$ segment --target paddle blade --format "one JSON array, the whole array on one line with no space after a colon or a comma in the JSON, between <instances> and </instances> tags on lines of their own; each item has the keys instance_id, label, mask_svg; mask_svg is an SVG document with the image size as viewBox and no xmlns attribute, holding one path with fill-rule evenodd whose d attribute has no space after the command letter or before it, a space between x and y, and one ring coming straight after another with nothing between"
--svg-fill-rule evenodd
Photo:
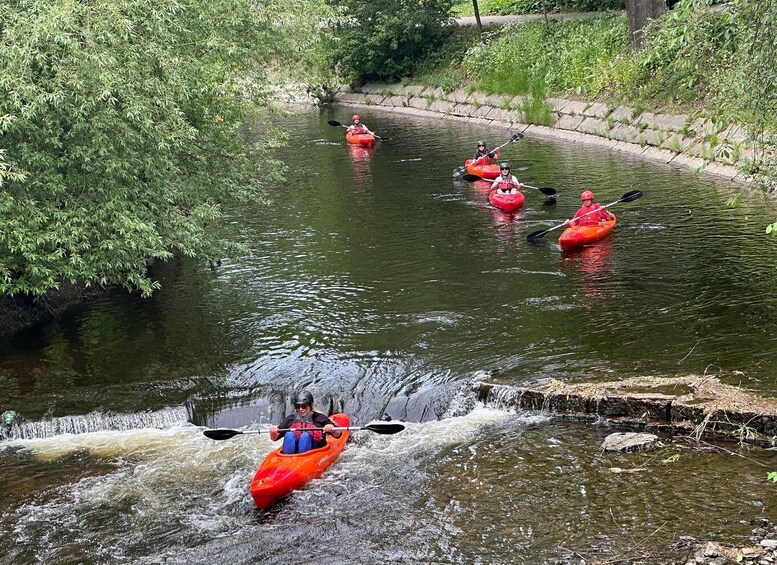
<instances>
[{"instance_id":1,"label":"paddle blade","mask_svg":"<svg viewBox=\"0 0 777 565\"><path fill-rule=\"evenodd\" d=\"M557 203L556 198L552 197L547 199L543 202L544 207L545 206L552 206L556 204Z\"/></svg>"},{"instance_id":2,"label":"paddle blade","mask_svg":"<svg viewBox=\"0 0 777 565\"><path fill-rule=\"evenodd\" d=\"M555 189L548 187L539 187L539 191L546 195L551 196L552 196L558 193Z\"/></svg>"},{"instance_id":3,"label":"paddle blade","mask_svg":"<svg viewBox=\"0 0 777 565\"><path fill-rule=\"evenodd\" d=\"M343 125L339 122L334 120L330 120L329 119L328 124L332 126L339 127Z\"/></svg>"},{"instance_id":4,"label":"paddle blade","mask_svg":"<svg viewBox=\"0 0 777 565\"><path fill-rule=\"evenodd\" d=\"M460 177L469 182L473 182L481 180L488 180L476 175L470 174L464 174Z\"/></svg>"},{"instance_id":5,"label":"paddle blade","mask_svg":"<svg viewBox=\"0 0 777 565\"><path fill-rule=\"evenodd\" d=\"M630 202L639 199L643 194L643 192L638 190L635 190L628 192L621 197L620 202Z\"/></svg>"},{"instance_id":6,"label":"paddle blade","mask_svg":"<svg viewBox=\"0 0 777 565\"><path fill-rule=\"evenodd\" d=\"M453 178L458 178L465 174L466 170L467 169L463 166L458 166L460 167L455 168L452 173Z\"/></svg>"},{"instance_id":7,"label":"paddle blade","mask_svg":"<svg viewBox=\"0 0 777 565\"><path fill-rule=\"evenodd\" d=\"M520 133L516 133L511 136L510 141L513 142L520 140L524 138L524 135Z\"/></svg>"},{"instance_id":8,"label":"paddle blade","mask_svg":"<svg viewBox=\"0 0 777 565\"><path fill-rule=\"evenodd\" d=\"M214 440L223 440L230 439L236 435L244 433L238 430L226 429L209 429L202 432L207 437Z\"/></svg>"},{"instance_id":9,"label":"paddle blade","mask_svg":"<svg viewBox=\"0 0 777 565\"><path fill-rule=\"evenodd\" d=\"M367 424L361 428L367 430L380 434L388 435L397 433L404 430L405 426L403 424L387 422L376 422L378 423Z\"/></svg>"},{"instance_id":10,"label":"paddle blade","mask_svg":"<svg viewBox=\"0 0 777 565\"><path fill-rule=\"evenodd\" d=\"M528 242L533 243L535 243L539 241L544 235L548 233L549 230L539 230L528 234L527 238Z\"/></svg>"}]
</instances>

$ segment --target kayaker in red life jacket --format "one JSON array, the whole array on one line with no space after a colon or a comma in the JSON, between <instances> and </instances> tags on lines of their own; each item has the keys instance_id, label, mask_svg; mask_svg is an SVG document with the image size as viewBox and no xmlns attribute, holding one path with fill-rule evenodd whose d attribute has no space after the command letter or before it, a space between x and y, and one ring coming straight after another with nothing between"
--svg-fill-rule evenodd
<instances>
[{"instance_id":1,"label":"kayaker in red life jacket","mask_svg":"<svg viewBox=\"0 0 777 565\"><path fill-rule=\"evenodd\" d=\"M508 162L504 162L500 164L500 175L492 182L491 190L495 190L499 193L517 193L522 186L514 175L511 174L510 166Z\"/></svg>"},{"instance_id":2,"label":"kayaker in red life jacket","mask_svg":"<svg viewBox=\"0 0 777 565\"><path fill-rule=\"evenodd\" d=\"M495 152L488 152L486 148L486 142L483 140L478 141L477 150L473 155L472 159L476 165L489 165L492 163L492 159L498 159L500 155L498 148Z\"/></svg>"},{"instance_id":3,"label":"kayaker in red life jacket","mask_svg":"<svg viewBox=\"0 0 777 565\"><path fill-rule=\"evenodd\" d=\"M353 124L348 126L347 130L353 133L360 134L372 133L360 120L360 115L356 114L352 116Z\"/></svg>"},{"instance_id":4,"label":"kayaker in red life jacket","mask_svg":"<svg viewBox=\"0 0 777 565\"><path fill-rule=\"evenodd\" d=\"M285 418L278 427L273 425L269 427L269 437L273 442L283 437L282 453L289 454L302 453L326 445L325 435L329 434L338 439L342 434L342 430L334 430L335 423L324 414L313 410L313 395L309 391L304 391L297 396L295 403L295 413ZM323 428L323 432L319 430L303 431L307 428ZM288 428L295 431L278 431Z\"/></svg>"},{"instance_id":5,"label":"kayaker in red life jacket","mask_svg":"<svg viewBox=\"0 0 777 565\"><path fill-rule=\"evenodd\" d=\"M593 202L594 198L594 193L589 190L585 190L581 195L581 200L584 204L575 214L572 220L566 220L564 225L571 226L593 226L608 220L615 220L616 216L598 204Z\"/></svg>"}]
</instances>

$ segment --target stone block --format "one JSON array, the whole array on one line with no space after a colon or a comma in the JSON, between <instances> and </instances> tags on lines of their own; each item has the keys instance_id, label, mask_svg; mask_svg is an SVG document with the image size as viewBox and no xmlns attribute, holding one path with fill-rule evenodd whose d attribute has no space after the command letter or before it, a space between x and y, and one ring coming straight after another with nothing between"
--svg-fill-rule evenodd
<instances>
[{"instance_id":1,"label":"stone block","mask_svg":"<svg viewBox=\"0 0 777 565\"><path fill-rule=\"evenodd\" d=\"M365 99L364 95L359 93L345 92L335 94L335 101L343 103L350 103L363 104Z\"/></svg>"},{"instance_id":2,"label":"stone block","mask_svg":"<svg viewBox=\"0 0 777 565\"><path fill-rule=\"evenodd\" d=\"M554 124L554 127L561 129L567 130L571 130L576 131L577 129L586 118L583 116L575 115L561 114L559 118Z\"/></svg>"},{"instance_id":3,"label":"stone block","mask_svg":"<svg viewBox=\"0 0 777 565\"><path fill-rule=\"evenodd\" d=\"M482 118L490 118L490 115L493 110L492 106L484 105L478 106L473 106L473 117Z\"/></svg>"},{"instance_id":4,"label":"stone block","mask_svg":"<svg viewBox=\"0 0 777 565\"><path fill-rule=\"evenodd\" d=\"M719 134L719 138L723 139L730 142L745 143L748 141L748 135L744 127L740 125L730 125Z\"/></svg>"},{"instance_id":5,"label":"stone block","mask_svg":"<svg viewBox=\"0 0 777 565\"><path fill-rule=\"evenodd\" d=\"M408 96L416 96L420 95L425 91L427 87L422 85L408 85L406 86L402 86L399 92Z\"/></svg>"},{"instance_id":6,"label":"stone block","mask_svg":"<svg viewBox=\"0 0 777 565\"><path fill-rule=\"evenodd\" d=\"M673 159L675 154L669 151L657 148L658 147L646 147L641 154L644 158L659 162L668 163Z\"/></svg>"},{"instance_id":7,"label":"stone block","mask_svg":"<svg viewBox=\"0 0 777 565\"><path fill-rule=\"evenodd\" d=\"M455 104L451 110L451 114L457 116L463 116L470 117L475 115L475 107L468 103L461 103L459 104Z\"/></svg>"},{"instance_id":8,"label":"stone block","mask_svg":"<svg viewBox=\"0 0 777 565\"><path fill-rule=\"evenodd\" d=\"M407 105L407 98L404 96L398 96L390 96L385 98L382 104L397 107L402 107Z\"/></svg>"},{"instance_id":9,"label":"stone block","mask_svg":"<svg viewBox=\"0 0 777 565\"><path fill-rule=\"evenodd\" d=\"M428 110L430 105L428 99L424 97L413 97L408 100L408 107L409 107L421 110Z\"/></svg>"},{"instance_id":10,"label":"stone block","mask_svg":"<svg viewBox=\"0 0 777 565\"><path fill-rule=\"evenodd\" d=\"M458 103L471 103L471 96L469 92L457 89L450 92L444 94L443 97L446 100Z\"/></svg>"},{"instance_id":11,"label":"stone block","mask_svg":"<svg viewBox=\"0 0 777 565\"><path fill-rule=\"evenodd\" d=\"M708 162L703 169L703 172L731 180L736 177L738 173L737 169L734 167L720 163L714 162Z\"/></svg>"},{"instance_id":12,"label":"stone block","mask_svg":"<svg viewBox=\"0 0 777 565\"><path fill-rule=\"evenodd\" d=\"M567 101L567 103L565 104L561 113L567 114L578 115L585 115L585 111L588 105L588 104L584 102L572 101Z\"/></svg>"},{"instance_id":13,"label":"stone block","mask_svg":"<svg viewBox=\"0 0 777 565\"><path fill-rule=\"evenodd\" d=\"M620 123L616 123L609 133L611 138L620 141L630 143L638 143L639 136L641 132L639 129L632 126Z\"/></svg>"},{"instance_id":14,"label":"stone block","mask_svg":"<svg viewBox=\"0 0 777 565\"><path fill-rule=\"evenodd\" d=\"M619 106L613 110L613 111L608 117L616 121L619 121L631 123L632 120L636 113L636 109L626 106Z\"/></svg>"},{"instance_id":15,"label":"stone block","mask_svg":"<svg viewBox=\"0 0 777 565\"><path fill-rule=\"evenodd\" d=\"M664 137L664 132L652 129L646 129L641 132L639 136L638 143L642 144L644 141L644 144L657 147L660 146L663 141Z\"/></svg>"},{"instance_id":16,"label":"stone block","mask_svg":"<svg viewBox=\"0 0 777 565\"><path fill-rule=\"evenodd\" d=\"M386 97L381 94L366 94L364 98L364 103L368 105L382 105L383 101Z\"/></svg>"},{"instance_id":17,"label":"stone block","mask_svg":"<svg viewBox=\"0 0 777 565\"><path fill-rule=\"evenodd\" d=\"M605 118L611 113L611 109L608 105L600 103L591 103L584 111L584 115L597 118Z\"/></svg>"},{"instance_id":18,"label":"stone block","mask_svg":"<svg viewBox=\"0 0 777 565\"><path fill-rule=\"evenodd\" d=\"M489 114L489 118L500 122L507 123L511 123L519 121L519 118L513 110L509 110L498 108L494 108Z\"/></svg>"},{"instance_id":19,"label":"stone block","mask_svg":"<svg viewBox=\"0 0 777 565\"><path fill-rule=\"evenodd\" d=\"M584 133L606 137L610 129L606 121L596 118L586 117L580 125L578 126L577 131Z\"/></svg>"},{"instance_id":20,"label":"stone block","mask_svg":"<svg viewBox=\"0 0 777 565\"><path fill-rule=\"evenodd\" d=\"M570 101L564 99L554 98L548 98L544 101L547 103L556 111L563 114L564 113L564 108L568 105Z\"/></svg>"},{"instance_id":21,"label":"stone block","mask_svg":"<svg viewBox=\"0 0 777 565\"><path fill-rule=\"evenodd\" d=\"M450 114L455 104L449 102L438 99L433 101L428 108L430 111L439 112L445 114Z\"/></svg>"},{"instance_id":22,"label":"stone block","mask_svg":"<svg viewBox=\"0 0 777 565\"><path fill-rule=\"evenodd\" d=\"M684 115L664 114L654 114L648 126L654 129L658 129L666 131L681 132L685 130L688 118Z\"/></svg>"},{"instance_id":23,"label":"stone block","mask_svg":"<svg viewBox=\"0 0 777 565\"><path fill-rule=\"evenodd\" d=\"M380 83L367 83L362 85L358 90L363 93L368 94L372 93L373 94L378 94L383 92L388 89L387 85Z\"/></svg>"},{"instance_id":24,"label":"stone block","mask_svg":"<svg viewBox=\"0 0 777 565\"><path fill-rule=\"evenodd\" d=\"M485 97L484 103L485 103L495 108L504 109L510 107L515 97L511 95L504 95L492 94Z\"/></svg>"},{"instance_id":25,"label":"stone block","mask_svg":"<svg viewBox=\"0 0 777 565\"><path fill-rule=\"evenodd\" d=\"M686 154L682 153L678 153L673 158L670 163L674 165L678 165L695 171L697 172L702 169L705 165L705 161L701 158L690 156Z\"/></svg>"}]
</instances>

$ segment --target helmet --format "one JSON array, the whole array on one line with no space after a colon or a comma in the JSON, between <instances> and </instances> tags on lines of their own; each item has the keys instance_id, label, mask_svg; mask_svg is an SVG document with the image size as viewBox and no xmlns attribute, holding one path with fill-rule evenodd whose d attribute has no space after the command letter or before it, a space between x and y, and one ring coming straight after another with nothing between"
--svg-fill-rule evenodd
<instances>
[{"instance_id":1,"label":"helmet","mask_svg":"<svg viewBox=\"0 0 777 565\"><path fill-rule=\"evenodd\" d=\"M581 201L588 200L593 200L594 198L594 194L591 190L587 190L582 193L580 197Z\"/></svg>"},{"instance_id":2,"label":"helmet","mask_svg":"<svg viewBox=\"0 0 777 565\"><path fill-rule=\"evenodd\" d=\"M357 114L356 114L352 116L352 120L360 120L360 116Z\"/></svg>"},{"instance_id":3,"label":"helmet","mask_svg":"<svg viewBox=\"0 0 777 565\"><path fill-rule=\"evenodd\" d=\"M487 145L485 141L483 140L481 140L477 142L477 146L483 146L485 147Z\"/></svg>"},{"instance_id":4,"label":"helmet","mask_svg":"<svg viewBox=\"0 0 777 565\"><path fill-rule=\"evenodd\" d=\"M509 162L502 162L500 165L500 169L510 169L510 165Z\"/></svg>"},{"instance_id":5,"label":"helmet","mask_svg":"<svg viewBox=\"0 0 777 565\"><path fill-rule=\"evenodd\" d=\"M312 395L309 391L303 391L297 395L295 401L295 405L303 405L312 406L314 402L314 399Z\"/></svg>"}]
</instances>

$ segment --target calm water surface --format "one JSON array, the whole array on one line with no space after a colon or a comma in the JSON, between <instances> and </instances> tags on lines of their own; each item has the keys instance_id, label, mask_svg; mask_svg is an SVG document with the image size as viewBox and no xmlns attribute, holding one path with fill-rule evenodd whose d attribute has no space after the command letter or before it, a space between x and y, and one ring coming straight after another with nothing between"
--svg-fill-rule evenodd
<instances>
[{"instance_id":1,"label":"calm water surface","mask_svg":"<svg viewBox=\"0 0 777 565\"><path fill-rule=\"evenodd\" d=\"M469 384L476 379L516 385L548 377L570 381L705 373L769 394L777 393L777 300L771 293L775 242L762 235L774 212L761 194L746 192L738 209L724 205L740 188L686 171L588 147L528 138L502 149L523 182L560 190L556 206L545 206L540 192L526 191L526 206L513 216L490 208L483 188L451 179L451 173L484 137L493 146L508 141L511 131L435 119L419 119L376 111L360 112L367 126L387 138L373 150L349 147L328 119L348 122L352 110L306 111L281 120L293 135L282 156L289 165L287 181L270 187L269 204L231 211L225 232L249 251L215 269L183 260L154 268L162 289L150 301L114 292L0 344L0 408L20 413L13 439L0 446L0 562L27 563L256 563L316 559L322 563L549 563L575 552L590 560L622 556L637 543L656 560L672 561L681 534L734 543L747 536L753 516L771 516L775 489L764 479L777 465L769 452L736 448L700 450L679 439L664 438L665 449L647 454L601 455L599 445L611 429L519 414L494 406L476 406ZM383 416L408 421L407 431L391 437L358 431L339 463L322 479L266 513L256 512L247 491L252 472L272 446L265 435L240 436L220 443L202 437L199 426L255 427L278 421L301 386L313 391L324 410L346 410L357 425ZM612 206L620 222L611 238L575 254L562 254L553 231L538 246L526 243L527 233L557 225L576 211L583 187L592 187L601 203L611 203L633 188L645 191L640 201ZM613 473L612 468L645 470L633 473Z\"/></svg>"}]
</instances>

